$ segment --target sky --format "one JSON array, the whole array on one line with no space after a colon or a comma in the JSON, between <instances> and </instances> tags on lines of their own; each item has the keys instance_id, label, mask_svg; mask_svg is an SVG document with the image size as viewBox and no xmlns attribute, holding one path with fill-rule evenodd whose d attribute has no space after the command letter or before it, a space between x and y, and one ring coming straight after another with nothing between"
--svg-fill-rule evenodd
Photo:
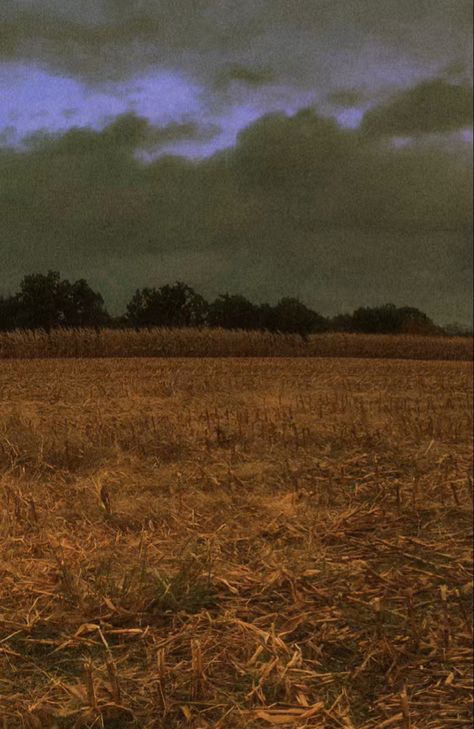
<instances>
[{"instance_id":1,"label":"sky","mask_svg":"<svg viewBox=\"0 0 474 729\"><path fill-rule=\"evenodd\" d=\"M13 291L25 273L53 268L72 279L84 277L103 294L111 311L119 312L135 289L181 279L210 297L227 290L272 303L282 296L297 296L325 315L387 302L420 307L438 322L472 324L472 8L462 0L219 0L3 0L0 27L0 293Z\"/></svg>"}]
</instances>

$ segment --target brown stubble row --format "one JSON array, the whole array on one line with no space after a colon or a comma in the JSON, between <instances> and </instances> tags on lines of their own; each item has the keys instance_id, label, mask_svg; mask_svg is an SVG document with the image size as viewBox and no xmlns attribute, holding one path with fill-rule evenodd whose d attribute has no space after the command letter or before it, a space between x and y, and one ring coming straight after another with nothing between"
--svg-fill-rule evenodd
<instances>
[{"instance_id":1,"label":"brown stubble row","mask_svg":"<svg viewBox=\"0 0 474 729\"><path fill-rule=\"evenodd\" d=\"M0 364L0 712L4 727L175 727L237 729L266 727L372 729L439 729L470 726L472 665L472 368L469 362L424 362L339 359L211 359L7 360Z\"/></svg>"},{"instance_id":2,"label":"brown stubble row","mask_svg":"<svg viewBox=\"0 0 474 729\"><path fill-rule=\"evenodd\" d=\"M435 360L473 360L473 337L328 333L313 335L304 340L300 335L250 331L234 331L218 329L167 329L153 328L137 330L54 329L50 332L21 330L10 332L0 332L0 359L19 358L152 357L291 357L295 356L393 358Z\"/></svg>"}]
</instances>

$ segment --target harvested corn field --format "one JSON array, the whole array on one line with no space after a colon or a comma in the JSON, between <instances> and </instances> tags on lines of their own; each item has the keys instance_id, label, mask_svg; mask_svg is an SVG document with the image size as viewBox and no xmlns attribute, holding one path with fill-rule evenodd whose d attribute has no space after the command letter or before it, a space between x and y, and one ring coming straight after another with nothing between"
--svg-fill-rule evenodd
<instances>
[{"instance_id":1,"label":"harvested corn field","mask_svg":"<svg viewBox=\"0 0 474 729\"><path fill-rule=\"evenodd\" d=\"M472 365L468 362L326 359L131 359L5 360L0 363L0 557L0 713L3 729L91 727L258 729L275 726L291 729L440 729L471 726L471 709Z\"/></svg>"}]
</instances>

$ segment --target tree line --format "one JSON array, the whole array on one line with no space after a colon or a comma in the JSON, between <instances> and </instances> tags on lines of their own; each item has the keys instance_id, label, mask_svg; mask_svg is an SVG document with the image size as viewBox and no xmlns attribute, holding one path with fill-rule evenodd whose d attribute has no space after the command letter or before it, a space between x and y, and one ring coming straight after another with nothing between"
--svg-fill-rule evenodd
<instances>
[{"instance_id":1,"label":"tree line","mask_svg":"<svg viewBox=\"0 0 474 729\"><path fill-rule=\"evenodd\" d=\"M125 313L115 318L108 313L102 295L92 289L84 278L73 282L62 278L58 271L50 271L46 274L38 273L25 276L21 282L19 291L13 295L0 297L0 332L18 329L41 329L48 332L57 327L72 328L92 327L98 330L105 327L127 328L168 327L220 327L226 329L255 330L298 334L306 338L309 334L331 331L377 333L406 333L439 334L444 333L426 314L414 307L398 307L393 304L371 307L360 307L351 314L342 314L331 318L325 317L309 308L297 298L289 297L281 298L276 305L254 303L242 295L225 293L209 303L191 287L182 282L137 290L127 305Z\"/></svg>"}]
</instances>

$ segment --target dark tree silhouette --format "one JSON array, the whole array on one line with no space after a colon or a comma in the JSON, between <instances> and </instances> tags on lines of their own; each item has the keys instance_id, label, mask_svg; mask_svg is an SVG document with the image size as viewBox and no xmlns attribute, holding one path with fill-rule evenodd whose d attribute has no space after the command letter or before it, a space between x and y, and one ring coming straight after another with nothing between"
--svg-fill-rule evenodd
<instances>
[{"instance_id":1,"label":"dark tree silhouette","mask_svg":"<svg viewBox=\"0 0 474 729\"><path fill-rule=\"evenodd\" d=\"M404 332L421 333L434 333L437 329L429 317L418 309L413 307L398 307L390 303L376 307L362 307L354 311L351 318L351 330L356 332L373 333L400 333Z\"/></svg>"},{"instance_id":2,"label":"dark tree silhouette","mask_svg":"<svg viewBox=\"0 0 474 729\"><path fill-rule=\"evenodd\" d=\"M352 315L347 313L345 314L339 314L335 316L328 321L328 329L332 331L341 332L348 332L352 331Z\"/></svg>"},{"instance_id":3,"label":"dark tree silhouette","mask_svg":"<svg viewBox=\"0 0 474 729\"><path fill-rule=\"evenodd\" d=\"M13 296L5 297L0 297L0 331L10 331L15 329L18 325L19 303L17 294Z\"/></svg>"},{"instance_id":4,"label":"dark tree silhouette","mask_svg":"<svg viewBox=\"0 0 474 729\"><path fill-rule=\"evenodd\" d=\"M101 294L92 290L85 278L72 282L61 278L59 272L50 270L47 274L37 273L24 276L17 294L0 297L0 332L17 328L50 330L55 327L93 327L97 329L104 326L119 328L133 327L199 327L206 326L245 330L263 330L285 333L296 333L306 339L309 334L330 331L395 334L400 333L435 335L446 333L418 308L406 306L400 307L390 303L373 307L360 307L351 314L340 314L329 320L308 307L297 298L284 297L275 306L265 303L256 305L241 294L221 294L210 304L191 287L180 281L157 288L145 288L137 290L127 306L126 314L110 317L105 308ZM452 327L455 333L466 333L460 327Z\"/></svg>"},{"instance_id":5,"label":"dark tree silhouette","mask_svg":"<svg viewBox=\"0 0 474 729\"><path fill-rule=\"evenodd\" d=\"M172 285L164 285L160 289L152 288L145 288L137 291L127 306L127 319L135 327L161 326L166 327L200 327L206 323L208 305L204 298L198 294L189 286L181 282L177 282Z\"/></svg>"},{"instance_id":6,"label":"dark tree silhouette","mask_svg":"<svg viewBox=\"0 0 474 729\"><path fill-rule=\"evenodd\" d=\"M237 294L231 295L227 293L219 296L209 305L208 322L211 327L221 327L227 329L234 329L249 330L262 328L262 320L260 308L245 297Z\"/></svg>"},{"instance_id":7,"label":"dark tree silhouette","mask_svg":"<svg viewBox=\"0 0 474 729\"><path fill-rule=\"evenodd\" d=\"M55 327L98 327L107 323L108 317L102 296L98 293L93 291L83 278L71 284L68 280L62 280L58 271L50 271L46 274L33 274L23 277L17 299L18 303L17 324L20 328L37 329L41 328L48 332Z\"/></svg>"},{"instance_id":8,"label":"dark tree silhouette","mask_svg":"<svg viewBox=\"0 0 474 729\"><path fill-rule=\"evenodd\" d=\"M268 313L269 319L269 328L275 331L279 331L283 333L296 333L305 338L310 334L325 331L327 328L325 318L316 312L310 309L297 298L286 297L281 299Z\"/></svg>"},{"instance_id":9,"label":"dark tree silhouette","mask_svg":"<svg viewBox=\"0 0 474 729\"><path fill-rule=\"evenodd\" d=\"M101 295L91 289L86 280L80 279L72 284L64 281L66 292L64 309L65 325L69 327L86 327L88 326L99 327L109 323L109 316L104 307L104 301Z\"/></svg>"}]
</instances>

